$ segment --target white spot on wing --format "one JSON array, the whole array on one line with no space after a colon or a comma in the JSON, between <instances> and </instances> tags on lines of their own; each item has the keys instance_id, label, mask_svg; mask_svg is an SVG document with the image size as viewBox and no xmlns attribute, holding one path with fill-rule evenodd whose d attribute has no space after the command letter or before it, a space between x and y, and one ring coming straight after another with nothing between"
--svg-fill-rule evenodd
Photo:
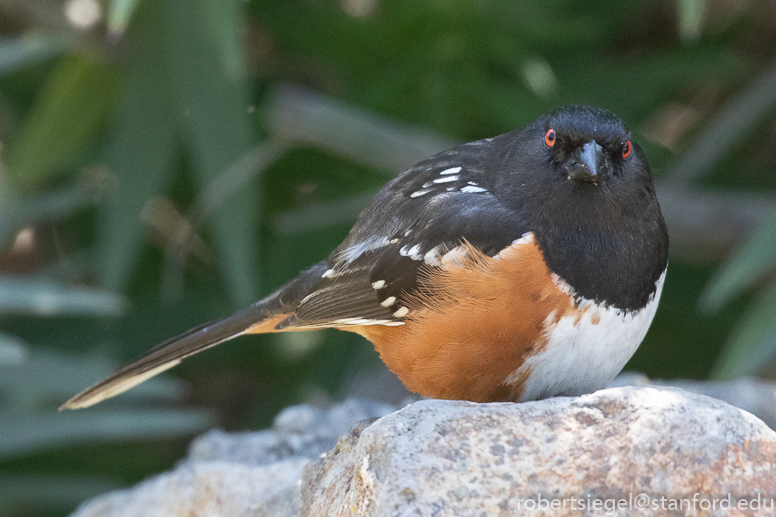
<instances>
[{"instance_id":1,"label":"white spot on wing","mask_svg":"<svg viewBox=\"0 0 776 517\"><path fill-rule=\"evenodd\" d=\"M456 174L460 172L462 168L461 166L457 167L449 168L440 172L440 175Z\"/></svg>"},{"instance_id":2,"label":"white spot on wing","mask_svg":"<svg viewBox=\"0 0 776 517\"><path fill-rule=\"evenodd\" d=\"M372 282L372 287L376 290L378 290L384 288L386 284L385 280L379 280L373 283Z\"/></svg>"},{"instance_id":3,"label":"white spot on wing","mask_svg":"<svg viewBox=\"0 0 776 517\"><path fill-rule=\"evenodd\" d=\"M400 255L408 257L414 260L420 260L424 257L420 254L421 250L421 244L417 244L411 247L408 244L400 249Z\"/></svg>"},{"instance_id":4,"label":"white spot on wing","mask_svg":"<svg viewBox=\"0 0 776 517\"><path fill-rule=\"evenodd\" d=\"M452 176L447 176L439 178L433 180L433 183L444 183L449 182L456 181L460 178L456 175L450 175Z\"/></svg>"},{"instance_id":5,"label":"white spot on wing","mask_svg":"<svg viewBox=\"0 0 776 517\"><path fill-rule=\"evenodd\" d=\"M333 269L329 269L320 277L323 278L330 278L334 276L335 274L335 270Z\"/></svg>"},{"instance_id":6,"label":"white spot on wing","mask_svg":"<svg viewBox=\"0 0 776 517\"><path fill-rule=\"evenodd\" d=\"M414 192L409 196L412 198L414 198L419 197L428 193L432 191L430 190L420 190L415 192Z\"/></svg>"},{"instance_id":7,"label":"white spot on wing","mask_svg":"<svg viewBox=\"0 0 776 517\"><path fill-rule=\"evenodd\" d=\"M335 324L354 325L361 325L365 326L370 325L380 325L392 322L389 320L379 320L363 318L344 318L333 321Z\"/></svg>"},{"instance_id":8,"label":"white spot on wing","mask_svg":"<svg viewBox=\"0 0 776 517\"><path fill-rule=\"evenodd\" d=\"M363 326L374 325L395 326L404 325L404 322L398 322L390 320L380 320L376 319L358 318L355 317L351 318L344 318L336 320L332 323L340 325L356 325Z\"/></svg>"},{"instance_id":9,"label":"white spot on wing","mask_svg":"<svg viewBox=\"0 0 776 517\"><path fill-rule=\"evenodd\" d=\"M341 260L348 264L352 262L364 254L378 249L382 247L387 246L390 242L387 237L381 236L374 236L349 247L339 253L339 260Z\"/></svg>"},{"instance_id":10,"label":"white spot on wing","mask_svg":"<svg viewBox=\"0 0 776 517\"><path fill-rule=\"evenodd\" d=\"M437 246L428 251L424 256L423 259L426 264L433 266L439 266L442 264L440 260L439 250L439 246Z\"/></svg>"},{"instance_id":11,"label":"white spot on wing","mask_svg":"<svg viewBox=\"0 0 776 517\"><path fill-rule=\"evenodd\" d=\"M388 307L392 305L396 302L396 296L392 296L387 298L382 302L381 301L381 306L386 307Z\"/></svg>"},{"instance_id":12,"label":"white spot on wing","mask_svg":"<svg viewBox=\"0 0 776 517\"><path fill-rule=\"evenodd\" d=\"M394 311L393 316L398 318L406 316L409 312L409 309L406 307L402 307L395 312Z\"/></svg>"},{"instance_id":13,"label":"white spot on wing","mask_svg":"<svg viewBox=\"0 0 776 517\"><path fill-rule=\"evenodd\" d=\"M461 189L461 192L468 193L474 193L487 192L487 189L481 187L475 186L466 186Z\"/></svg>"},{"instance_id":14,"label":"white spot on wing","mask_svg":"<svg viewBox=\"0 0 776 517\"><path fill-rule=\"evenodd\" d=\"M299 303L299 305L301 305L305 303L309 300L315 297L320 294L321 291L314 291L303 298Z\"/></svg>"}]
</instances>

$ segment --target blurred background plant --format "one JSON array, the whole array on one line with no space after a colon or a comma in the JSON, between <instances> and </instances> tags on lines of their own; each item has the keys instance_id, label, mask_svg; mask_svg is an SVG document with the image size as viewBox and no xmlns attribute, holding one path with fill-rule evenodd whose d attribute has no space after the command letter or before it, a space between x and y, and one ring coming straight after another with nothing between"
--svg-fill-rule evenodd
<instances>
[{"instance_id":1,"label":"blurred background plant","mask_svg":"<svg viewBox=\"0 0 776 517\"><path fill-rule=\"evenodd\" d=\"M56 414L56 406L124 361L178 332L246 305L322 258L339 243L373 192L404 167L455 143L495 135L525 124L561 104L584 103L610 108L628 123L650 158L672 238L671 268L653 329L628 367L658 378L776 377L776 286L772 275L776 255L776 4L767 0L552 1L308 0L193 0L173 2L142 0L0 0L0 483L0 515L64 515L84 498L170 467L185 451L187 436L215 424L230 429L261 428L288 403L333 400L361 390L358 373L379 367L378 357L359 337L331 331L285 336L250 336L186 362L171 374L91 410Z\"/></svg>"}]
</instances>

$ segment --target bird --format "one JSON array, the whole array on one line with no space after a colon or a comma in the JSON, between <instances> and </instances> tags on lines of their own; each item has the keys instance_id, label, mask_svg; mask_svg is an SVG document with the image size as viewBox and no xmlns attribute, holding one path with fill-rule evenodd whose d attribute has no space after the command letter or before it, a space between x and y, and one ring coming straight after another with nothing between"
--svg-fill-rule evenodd
<instances>
[{"instance_id":1,"label":"bird","mask_svg":"<svg viewBox=\"0 0 776 517\"><path fill-rule=\"evenodd\" d=\"M114 396L174 366L186 358L240 335L335 328L356 333L371 341L384 362L410 390L424 397L482 402L503 401L523 402L557 396L576 396L604 388L624 366L643 340L656 312L667 271L669 239L646 156L620 118L603 108L572 105L559 108L518 130L456 146L408 168L385 185L358 218L344 241L324 260L301 273L264 298L237 313L191 329L156 346L145 355L67 401L60 409L84 408Z\"/></svg>"}]
</instances>

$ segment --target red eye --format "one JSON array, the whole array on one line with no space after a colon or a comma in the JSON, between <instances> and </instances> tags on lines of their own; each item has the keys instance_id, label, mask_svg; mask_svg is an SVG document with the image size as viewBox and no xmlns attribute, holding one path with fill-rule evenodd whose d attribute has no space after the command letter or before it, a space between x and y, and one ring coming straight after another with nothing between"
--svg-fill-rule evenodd
<instances>
[{"instance_id":1,"label":"red eye","mask_svg":"<svg viewBox=\"0 0 776 517\"><path fill-rule=\"evenodd\" d=\"M632 151L632 146L631 141L627 141L623 143L622 150L622 158L628 158L630 155Z\"/></svg>"},{"instance_id":2,"label":"red eye","mask_svg":"<svg viewBox=\"0 0 776 517\"><path fill-rule=\"evenodd\" d=\"M553 147L556 141L556 133L554 129L549 129L551 130L548 130L545 136L545 144L549 147Z\"/></svg>"}]
</instances>

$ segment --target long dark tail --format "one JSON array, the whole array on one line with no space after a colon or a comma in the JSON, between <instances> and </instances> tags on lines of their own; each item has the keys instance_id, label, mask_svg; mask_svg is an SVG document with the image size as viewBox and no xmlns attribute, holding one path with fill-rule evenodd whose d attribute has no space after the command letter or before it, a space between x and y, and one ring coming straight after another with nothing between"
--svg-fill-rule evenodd
<instances>
[{"instance_id":1,"label":"long dark tail","mask_svg":"<svg viewBox=\"0 0 776 517\"><path fill-rule=\"evenodd\" d=\"M175 366L184 359L245 333L258 333L275 332L275 326L288 316L301 298L305 296L327 267L321 263L301 274L264 299L232 315L191 329L156 346L143 356L118 370L102 381L78 394L62 405L59 409L76 409L88 407L126 391L150 378Z\"/></svg>"}]
</instances>

